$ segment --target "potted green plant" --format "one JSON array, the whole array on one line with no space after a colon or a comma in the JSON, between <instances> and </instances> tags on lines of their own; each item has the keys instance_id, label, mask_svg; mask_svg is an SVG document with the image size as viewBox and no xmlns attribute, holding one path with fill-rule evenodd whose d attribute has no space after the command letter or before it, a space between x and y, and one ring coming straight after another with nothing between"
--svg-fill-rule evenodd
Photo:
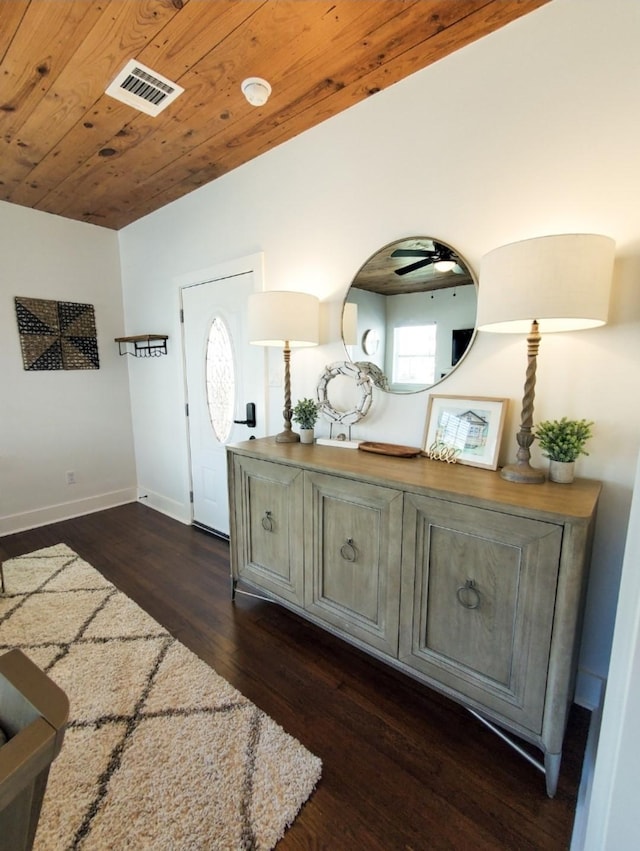
<instances>
[{"instance_id":1,"label":"potted green plant","mask_svg":"<svg viewBox=\"0 0 640 851\"><path fill-rule=\"evenodd\" d=\"M553 481L565 483L573 481L575 460L582 454L588 455L584 447L586 442L592 435L593 422L583 419L574 421L564 417L559 420L550 420L539 423L535 431L535 435L542 450L544 456L550 459L549 477Z\"/></svg>"},{"instance_id":2,"label":"potted green plant","mask_svg":"<svg viewBox=\"0 0 640 851\"><path fill-rule=\"evenodd\" d=\"M314 427L318 417L319 411L319 403L309 398L303 398L298 401L294 407L292 413L292 418L300 427L300 439L302 443L313 443L314 437Z\"/></svg>"}]
</instances>

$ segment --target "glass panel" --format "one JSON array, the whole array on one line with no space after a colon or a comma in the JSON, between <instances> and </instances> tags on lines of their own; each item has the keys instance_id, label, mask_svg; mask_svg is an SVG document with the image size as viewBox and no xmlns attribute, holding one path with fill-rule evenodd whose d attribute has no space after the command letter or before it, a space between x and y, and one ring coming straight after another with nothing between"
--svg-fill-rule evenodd
<instances>
[{"instance_id":1,"label":"glass panel","mask_svg":"<svg viewBox=\"0 0 640 851\"><path fill-rule=\"evenodd\" d=\"M233 414L235 406L235 370L230 336L224 321L219 317L215 317L212 322L208 337L206 356L206 388L208 409L215 436L220 443L224 443L229 437L233 422Z\"/></svg>"}]
</instances>

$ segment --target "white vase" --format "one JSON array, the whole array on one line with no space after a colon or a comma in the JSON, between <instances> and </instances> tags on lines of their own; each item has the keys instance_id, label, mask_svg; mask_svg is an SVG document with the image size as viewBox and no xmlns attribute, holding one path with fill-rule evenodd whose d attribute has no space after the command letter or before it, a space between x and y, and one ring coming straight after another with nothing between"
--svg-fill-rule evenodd
<instances>
[{"instance_id":1,"label":"white vase","mask_svg":"<svg viewBox=\"0 0 640 851\"><path fill-rule=\"evenodd\" d=\"M312 444L314 441L314 428L300 428L300 442L306 444Z\"/></svg>"},{"instance_id":2,"label":"white vase","mask_svg":"<svg viewBox=\"0 0 640 851\"><path fill-rule=\"evenodd\" d=\"M575 462L573 461L563 462L550 459L549 472L549 477L551 481L558 483L569 483L573 482L575 475Z\"/></svg>"}]
</instances>

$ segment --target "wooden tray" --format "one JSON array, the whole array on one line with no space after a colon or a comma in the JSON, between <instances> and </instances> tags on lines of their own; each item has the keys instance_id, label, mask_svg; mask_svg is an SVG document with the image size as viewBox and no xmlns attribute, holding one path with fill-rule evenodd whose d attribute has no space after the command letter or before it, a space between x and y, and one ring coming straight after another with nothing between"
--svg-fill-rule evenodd
<instances>
[{"instance_id":1,"label":"wooden tray","mask_svg":"<svg viewBox=\"0 0 640 851\"><path fill-rule=\"evenodd\" d=\"M370 442L366 441L360 443L358 448L363 451L380 454L398 457L415 457L423 453L420 448L394 444L377 442Z\"/></svg>"}]
</instances>

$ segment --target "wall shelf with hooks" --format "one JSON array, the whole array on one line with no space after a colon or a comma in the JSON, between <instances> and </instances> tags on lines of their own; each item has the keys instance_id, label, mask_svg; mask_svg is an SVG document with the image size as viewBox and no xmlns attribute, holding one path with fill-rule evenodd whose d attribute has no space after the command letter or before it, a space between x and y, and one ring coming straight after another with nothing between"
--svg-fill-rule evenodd
<instances>
[{"instance_id":1,"label":"wall shelf with hooks","mask_svg":"<svg viewBox=\"0 0 640 851\"><path fill-rule=\"evenodd\" d=\"M118 343L120 355L128 354L137 357L155 357L167 354L167 343L168 335L152 334L114 338L114 341Z\"/></svg>"}]
</instances>

